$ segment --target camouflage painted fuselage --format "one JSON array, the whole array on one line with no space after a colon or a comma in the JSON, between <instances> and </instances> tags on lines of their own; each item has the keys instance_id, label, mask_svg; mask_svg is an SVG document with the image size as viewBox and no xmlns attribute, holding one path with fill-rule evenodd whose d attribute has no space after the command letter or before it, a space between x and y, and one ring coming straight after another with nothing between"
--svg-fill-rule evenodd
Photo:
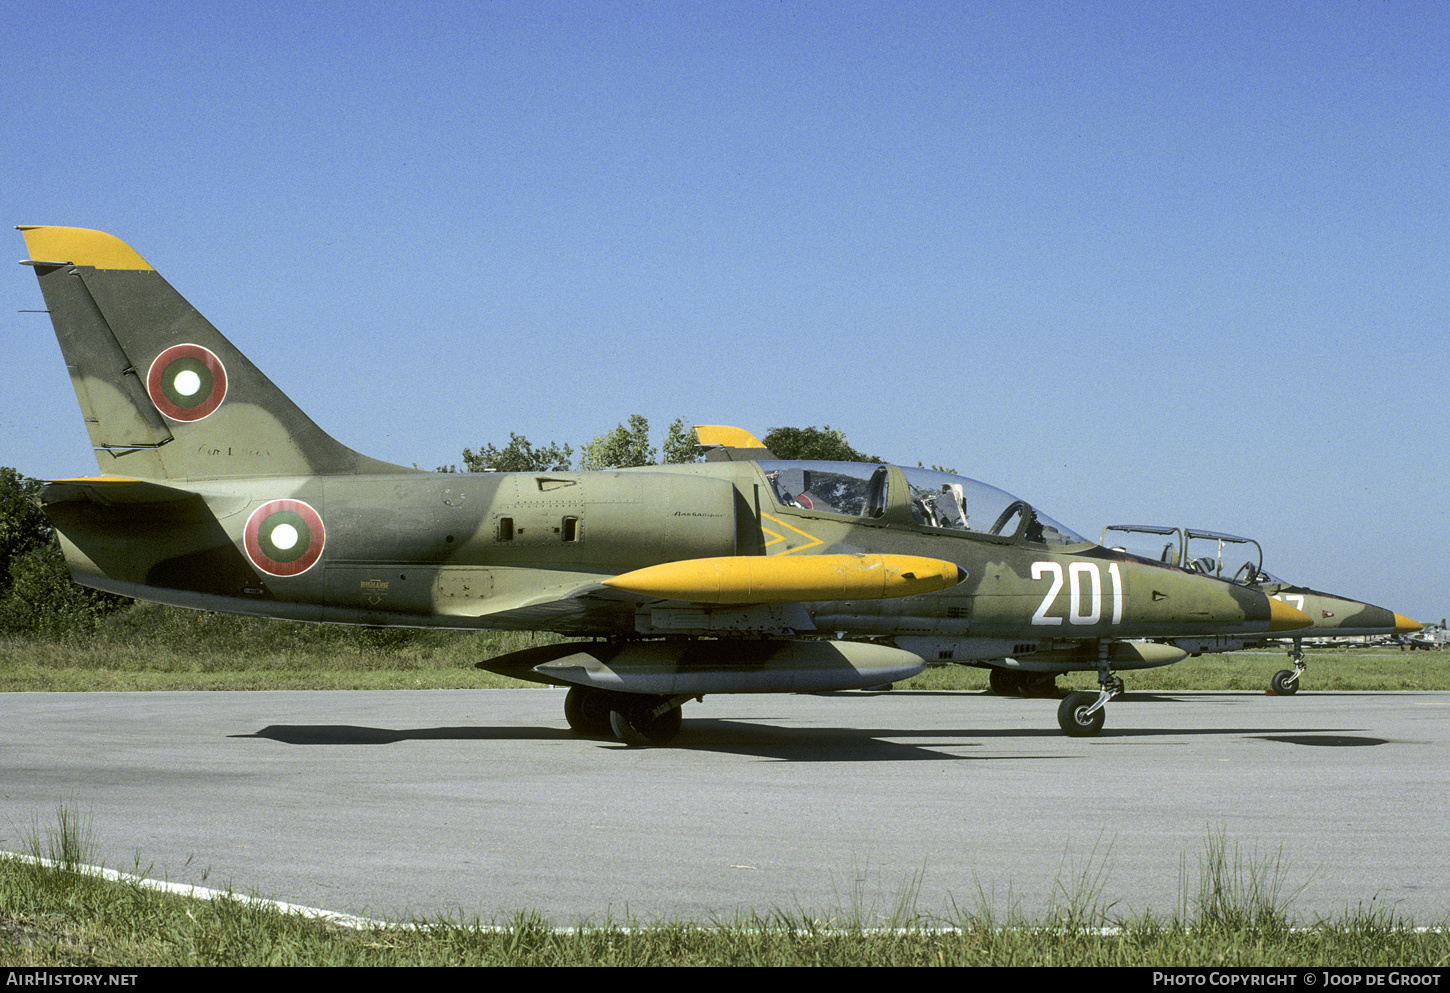
<instances>
[{"instance_id":1,"label":"camouflage painted fuselage","mask_svg":"<svg viewBox=\"0 0 1450 993\"><path fill-rule=\"evenodd\" d=\"M1390 609L1288 583L1259 583L1252 584L1252 589L1287 603L1310 617L1311 627L1297 630L1294 634L1301 637L1385 636L1419 630L1420 624Z\"/></svg>"},{"instance_id":2,"label":"camouflage painted fuselage","mask_svg":"<svg viewBox=\"0 0 1450 993\"><path fill-rule=\"evenodd\" d=\"M1004 535L912 523L902 469L880 465L887 495L879 516L869 518L779 505L762 465L745 461L595 473L407 474L189 480L188 495L150 484L88 479L50 484L45 509L62 535L77 580L113 592L186 606L298 619L385 626L536 629L597 636L795 636L906 639L930 661L963 661L1048 651L1065 643L1168 635L1264 632L1274 625L1271 605L1262 595L1170 566L1086 543L1049 545L1020 534ZM659 563L711 557L914 554L956 563L967 578L942 592L896 598L776 604L701 604L645 597L600 586L602 579ZM270 539L282 527L287 542Z\"/></svg>"}]
</instances>

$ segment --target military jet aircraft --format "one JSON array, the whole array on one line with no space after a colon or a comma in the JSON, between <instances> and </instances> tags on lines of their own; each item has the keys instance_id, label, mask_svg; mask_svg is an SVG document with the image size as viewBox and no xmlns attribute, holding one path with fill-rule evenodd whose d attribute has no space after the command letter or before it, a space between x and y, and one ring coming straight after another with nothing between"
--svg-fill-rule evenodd
<instances>
[{"instance_id":1,"label":"military jet aircraft","mask_svg":"<svg viewBox=\"0 0 1450 993\"><path fill-rule=\"evenodd\" d=\"M1303 639L1407 634L1421 630L1422 625L1389 609L1286 582L1263 570L1262 547L1253 539L1211 531L1140 525L1110 525L1103 530L1100 540L1128 550L1135 544L1149 543L1152 554L1164 562L1174 562L1205 576L1209 576L1283 600L1310 617L1311 627L1294 632L1288 655L1295 668L1278 671L1269 682L1272 693L1291 696L1300 688L1300 680L1307 667L1303 650ZM1269 645L1268 638L1246 638L1236 635L1167 639L1173 644L1195 655L1205 652L1224 652Z\"/></svg>"},{"instance_id":2,"label":"military jet aircraft","mask_svg":"<svg viewBox=\"0 0 1450 993\"><path fill-rule=\"evenodd\" d=\"M1123 688L1111 670L1181 659L1181 648L1128 639L1294 630L1309 618L1263 593L1096 546L1009 494L956 475L884 464L730 461L600 472L430 474L363 456L328 436L129 246L109 234L77 228L26 226L22 230L102 473L48 482L39 500L59 533L72 577L84 585L167 604L279 618L383 626L542 630L597 640L533 648L478 663L486 669L568 689L564 714L575 731L640 744L668 742L680 729L683 702L710 693L817 691L867 687L914 675L931 662L1018 655L1081 660L1098 669L1101 691L1063 700L1058 722L1069 735L1094 735L1104 723L1104 704Z\"/></svg>"},{"instance_id":3,"label":"military jet aircraft","mask_svg":"<svg viewBox=\"0 0 1450 993\"><path fill-rule=\"evenodd\" d=\"M1445 620L1443 619L1437 624L1432 623L1422 627L1421 631L1408 633L1393 640L1400 645L1401 650L1414 650L1438 651L1442 649L1447 641Z\"/></svg>"}]
</instances>

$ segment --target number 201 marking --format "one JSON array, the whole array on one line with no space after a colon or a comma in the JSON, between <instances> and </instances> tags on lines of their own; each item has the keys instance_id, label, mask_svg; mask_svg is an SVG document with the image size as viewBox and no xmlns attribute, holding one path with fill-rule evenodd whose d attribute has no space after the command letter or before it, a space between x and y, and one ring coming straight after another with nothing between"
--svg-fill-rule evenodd
<instances>
[{"instance_id":1,"label":"number 201 marking","mask_svg":"<svg viewBox=\"0 0 1450 993\"><path fill-rule=\"evenodd\" d=\"M1068 600L1066 617L1069 624L1082 626L1098 624L1102 617L1103 585L1098 565L1092 562L1072 562L1067 569ZM1032 563L1031 579L1051 578L1051 585L1031 620L1032 625L1054 626L1063 624L1063 617L1048 614L1065 584L1062 563L1043 561ZM1112 589L1111 624L1121 624L1123 609L1123 585L1118 563L1114 562L1107 567ZM1087 577L1085 592L1083 577Z\"/></svg>"}]
</instances>

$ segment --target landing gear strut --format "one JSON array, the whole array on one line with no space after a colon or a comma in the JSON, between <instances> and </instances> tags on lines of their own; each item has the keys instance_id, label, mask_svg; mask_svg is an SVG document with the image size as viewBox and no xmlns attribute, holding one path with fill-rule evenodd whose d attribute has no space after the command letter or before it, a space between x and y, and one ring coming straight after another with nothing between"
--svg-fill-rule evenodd
<instances>
[{"instance_id":1,"label":"landing gear strut","mask_svg":"<svg viewBox=\"0 0 1450 993\"><path fill-rule=\"evenodd\" d=\"M1058 722L1065 734L1074 737L1093 737L1102 729L1105 719L1105 706L1108 701L1124 692L1124 685L1121 679L1112 675L1107 662L1107 647L1103 645L1100 649L1099 674L1100 691L1096 694L1089 692L1076 692L1068 694L1062 701L1058 709Z\"/></svg>"},{"instance_id":2,"label":"landing gear strut","mask_svg":"<svg viewBox=\"0 0 1450 993\"><path fill-rule=\"evenodd\" d=\"M616 692L580 686L570 687L565 700L565 718L576 733L588 737L613 737L627 745L660 745L672 740L679 732L682 722L681 704L689 697L672 697Z\"/></svg>"},{"instance_id":3,"label":"landing gear strut","mask_svg":"<svg viewBox=\"0 0 1450 993\"><path fill-rule=\"evenodd\" d=\"M1307 668L1307 664L1304 662L1301 639L1295 637L1292 649L1287 653L1294 665L1294 670L1281 670L1275 674L1271 681L1270 687L1272 692L1277 695L1292 695L1298 691L1300 678Z\"/></svg>"}]
</instances>

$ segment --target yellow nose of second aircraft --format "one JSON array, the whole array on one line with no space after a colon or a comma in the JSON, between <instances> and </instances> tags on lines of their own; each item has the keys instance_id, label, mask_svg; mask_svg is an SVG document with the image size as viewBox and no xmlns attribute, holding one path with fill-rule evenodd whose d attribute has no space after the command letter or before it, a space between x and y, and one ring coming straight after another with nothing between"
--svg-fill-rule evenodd
<instances>
[{"instance_id":1,"label":"yellow nose of second aircraft","mask_svg":"<svg viewBox=\"0 0 1450 993\"><path fill-rule=\"evenodd\" d=\"M1280 600L1270 597L1268 600L1270 608L1270 621L1269 628L1270 632L1293 630L1311 626L1313 622L1309 616L1301 611Z\"/></svg>"},{"instance_id":2,"label":"yellow nose of second aircraft","mask_svg":"<svg viewBox=\"0 0 1450 993\"><path fill-rule=\"evenodd\" d=\"M1396 634L1403 634L1412 633L1423 629L1423 625L1403 615L1396 613L1394 615L1394 630Z\"/></svg>"}]
</instances>

